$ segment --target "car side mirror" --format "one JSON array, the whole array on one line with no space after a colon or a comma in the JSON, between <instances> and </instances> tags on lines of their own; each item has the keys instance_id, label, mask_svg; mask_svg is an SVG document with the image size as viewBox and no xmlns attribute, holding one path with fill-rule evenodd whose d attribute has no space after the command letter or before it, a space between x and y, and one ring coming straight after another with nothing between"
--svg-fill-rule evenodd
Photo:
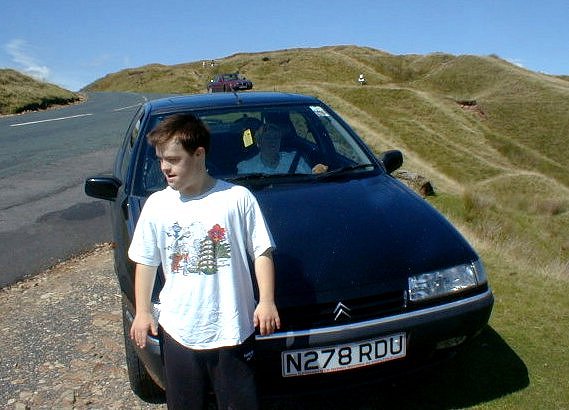
<instances>
[{"instance_id":1,"label":"car side mirror","mask_svg":"<svg viewBox=\"0 0 569 410\"><path fill-rule=\"evenodd\" d=\"M387 173L390 174L401 167L403 163L403 155L401 151L397 150L389 150L384 152L380 155L379 159L383 164Z\"/></svg>"},{"instance_id":2,"label":"car side mirror","mask_svg":"<svg viewBox=\"0 0 569 410\"><path fill-rule=\"evenodd\" d=\"M122 184L121 181L114 177L94 176L96 177L91 177L86 180L84 187L86 195L96 198L106 200L112 201L116 200L118 194L118 190Z\"/></svg>"}]
</instances>

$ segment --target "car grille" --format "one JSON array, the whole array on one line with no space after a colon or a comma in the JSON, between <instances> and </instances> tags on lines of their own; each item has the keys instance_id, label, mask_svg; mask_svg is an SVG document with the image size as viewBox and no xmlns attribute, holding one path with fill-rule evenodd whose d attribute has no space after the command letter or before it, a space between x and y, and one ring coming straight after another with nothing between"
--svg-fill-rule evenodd
<instances>
[{"instance_id":1,"label":"car grille","mask_svg":"<svg viewBox=\"0 0 569 410\"><path fill-rule=\"evenodd\" d=\"M387 316L402 312L405 307L405 299L403 290L370 297L338 301L327 303L315 304L298 307L280 308L279 313L282 325L282 330L302 330L317 327L323 327L363 321Z\"/></svg>"}]
</instances>

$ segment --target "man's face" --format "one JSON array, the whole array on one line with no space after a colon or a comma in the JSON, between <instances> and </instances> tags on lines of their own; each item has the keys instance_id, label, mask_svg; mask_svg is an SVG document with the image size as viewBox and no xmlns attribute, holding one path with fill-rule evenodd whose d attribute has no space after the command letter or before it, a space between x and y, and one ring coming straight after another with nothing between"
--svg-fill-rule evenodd
<instances>
[{"instance_id":1,"label":"man's face","mask_svg":"<svg viewBox=\"0 0 569 410\"><path fill-rule=\"evenodd\" d=\"M278 129L270 128L262 134L261 138L259 142L259 147L260 151L268 155L277 153L280 151L281 139L281 133Z\"/></svg>"},{"instance_id":2,"label":"man's face","mask_svg":"<svg viewBox=\"0 0 569 410\"><path fill-rule=\"evenodd\" d=\"M203 148L198 148L193 154L189 154L177 140L172 140L167 143L155 148L157 157L160 161L161 169L166 178L168 185L172 188L186 195L194 195L198 193L201 188L200 184L206 172L205 167L205 152Z\"/></svg>"}]
</instances>

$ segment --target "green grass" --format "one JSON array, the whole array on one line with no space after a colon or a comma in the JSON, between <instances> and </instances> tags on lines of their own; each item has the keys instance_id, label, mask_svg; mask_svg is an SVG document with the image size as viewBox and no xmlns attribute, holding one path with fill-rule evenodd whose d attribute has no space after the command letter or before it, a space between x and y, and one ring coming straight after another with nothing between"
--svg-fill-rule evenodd
<instances>
[{"instance_id":1,"label":"green grass","mask_svg":"<svg viewBox=\"0 0 569 410\"><path fill-rule=\"evenodd\" d=\"M432 199L433 204L455 223L478 249L484 259L496 300L490 323L491 329L474 343L474 348L465 352L428 386L438 383L447 384L448 390L437 391L445 394L443 401L456 400L450 407L556 409L569 407L569 379L565 376L569 368L567 360L569 341L569 304L567 297L569 290L567 255L569 241L566 231L569 221L566 210L559 214L559 207L530 208L500 201L511 196L502 185L489 196L479 193L471 193L460 196L442 194ZM426 393L434 401L437 396Z\"/></svg>"},{"instance_id":2,"label":"green grass","mask_svg":"<svg viewBox=\"0 0 569 410\"><path fill-rule=\"evenodd\" d=\"M438 195L427 199L457 226L483 256L496 301L489 329L463 354L433 375L384 390L385 403L395 403L401 408L569 408L569 224L569 149L566 141L569 131L569 77L543 75L514 66L496 56L455 56L443 53L397 56L369 48L349 46L336 46L314 49L295 49L257 53L240 53L218 60L214 68L199 61L173 66L153 65L121 71L107 76L86 87L90 91L137 91L167 93L205 93L207 83L216 73L238 71L252 80L256 90L299 92L317 96L329 104L343 116L377 153L387 149L400 148L405 156L405 168L430 178ZM365 74L368 84L362 87L356 83L360 72Z\"/></svg>"},{"instance_id":3,"label":"green grass","mask_svg":"<svg viewBox=\"0 0 569 410\"><path fill-rule=\"evenodd\" d=\"M7 69L0 69L0 115L15 114L22 112L48 108L57 105L63 105L79 101L81 97L79 94L68 91L52 84L40 82L13 70Z\"/></svg>"}]
</instances>

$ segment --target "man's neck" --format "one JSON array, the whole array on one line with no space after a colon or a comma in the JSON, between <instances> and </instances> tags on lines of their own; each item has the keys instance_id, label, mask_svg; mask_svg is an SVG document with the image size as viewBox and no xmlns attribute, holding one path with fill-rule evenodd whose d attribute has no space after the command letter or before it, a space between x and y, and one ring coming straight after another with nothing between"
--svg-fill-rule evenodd
<instances>
[{"instance_id":1,"label":"man's neck","mask_svg":"<svg viewBox=\"0 0 569 410\"><path fill-rule=\"evenodd\" d=\"M216 179L212 177L206 173L202 179L197 183L193 186L183 192L180 192L182 195L190 197L196 197L204 194L211 189L212 189L216 182Z\"/></svg>"}]
</instances>

